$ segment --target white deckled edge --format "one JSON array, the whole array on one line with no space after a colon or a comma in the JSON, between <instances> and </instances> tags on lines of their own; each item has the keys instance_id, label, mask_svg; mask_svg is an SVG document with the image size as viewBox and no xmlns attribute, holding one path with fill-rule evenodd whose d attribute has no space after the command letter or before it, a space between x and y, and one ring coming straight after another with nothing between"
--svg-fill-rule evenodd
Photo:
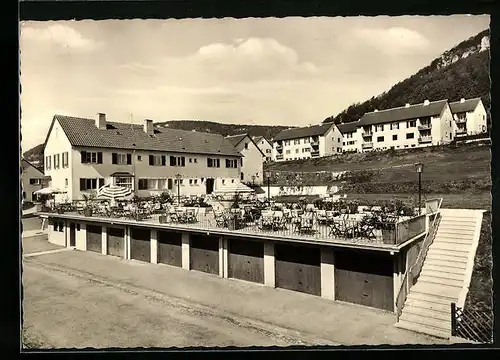
<instances>
[{"instance_id":1,"label":"white deckled edge","mask_svg":"<svg viewBox=\"0 0 500 360\"><path fill-rule=\"evenodd\" d=\"M477 210L476 213L476 224L474 232L473 237L472 247L468 254L468 258L463 286L458 298L457 303L457 307L463 308L465 303L466 298L469 288L473 271L475 260L476 251L478 246L481 230L483 214L484 210Z\"/></svg>"}]
</instances>

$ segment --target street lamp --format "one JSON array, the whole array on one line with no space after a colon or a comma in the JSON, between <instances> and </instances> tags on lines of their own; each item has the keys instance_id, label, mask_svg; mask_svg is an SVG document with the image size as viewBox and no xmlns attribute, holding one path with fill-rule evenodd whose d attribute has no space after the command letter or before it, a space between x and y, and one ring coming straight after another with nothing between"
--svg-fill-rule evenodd
<instances>
[{"instance_id":1,"label":"street lamp","mask_svg":"<svg viewBox=\"0 0 500 360\"><path fill-rule=\"evenodd\" d=\"M180 206L180 180L182 179L182 175L181 174L177 174L176 173L175 178L177 181L178 195L177 193L178 201L178 206Z\"/></svg>"},{"instance_id":2,"label":"street lamp","mask_svg":"<svg viewBox=\"0 0 500 360\"><path fill-rule=\"evenodd\" d=\"M418 192L419 196L418 205L418 210L419 216L421 213L421 190L422 192L421 185L421 177L423 170L423 164L421 163L416 163L415 165L416 171L418 174Z\"/></svg>"},{"instance_id":3,"label":"street lamp","mask_svg":"<svg viewBox=\"0 0 500 360\"><path fill-rule=\"evenodd\" d=\"M265 175L267 178L268 197L268 202L270 202L270 182L271 172L266 170Z\"/></svg>"}]
</instances>

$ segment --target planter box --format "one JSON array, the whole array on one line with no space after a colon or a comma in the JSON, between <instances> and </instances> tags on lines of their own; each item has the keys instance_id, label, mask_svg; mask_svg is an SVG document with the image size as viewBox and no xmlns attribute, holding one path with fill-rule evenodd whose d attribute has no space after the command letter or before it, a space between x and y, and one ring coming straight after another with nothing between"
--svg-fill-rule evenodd
<instances>
[{"instance_id":1,"label":"planter box","mask_svg":"<svg viewBox=\"0 0 500 360\"><path fill-rule=\"evenodd\" d=\"M396 244L396 231L395 227L392 229L383 229L381 230L383 242L385 244Z\"/></svg>"},{"instance_id":2,"label":"planter box","mask_svg":"<svg viewBox=\"0 0 500 360\"><path fill-rule=\"evenodd\" d=\"M88 217L92 217L93 213L93 210L88 208L83 210L85 211L83 212L84 216Z\"/></svg>"}]
</instances>

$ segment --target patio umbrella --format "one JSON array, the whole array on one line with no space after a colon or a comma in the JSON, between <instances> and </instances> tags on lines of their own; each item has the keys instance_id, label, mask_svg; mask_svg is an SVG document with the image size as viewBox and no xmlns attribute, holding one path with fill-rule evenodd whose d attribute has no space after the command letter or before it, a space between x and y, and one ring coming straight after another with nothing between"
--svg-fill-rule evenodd
<instances>
[{"instance_id":1,"label":"patio umbrella","mask_svg":"<svg viewBox=\"0 0 500 360\"><path fill-rule=\"evenodd\" d=\"M34 194L41 195L47 195L56 194L65 193L68 191L52 187L47 187L38 190L34 192Z\"/></svg>"},{"instance_id":2,"label":"patio umbrella","mask_svg":"<svg viewBox=\"0 0 500 360\"><path fill-rule=\"evenodd\" d=\"M107 185L109 186L104 186L99 189L97 197L99 199L104 199L115 200L124 198L131 197L132 193L131 189L127 187L115 186Z\"/></svg>"}]
</instances>

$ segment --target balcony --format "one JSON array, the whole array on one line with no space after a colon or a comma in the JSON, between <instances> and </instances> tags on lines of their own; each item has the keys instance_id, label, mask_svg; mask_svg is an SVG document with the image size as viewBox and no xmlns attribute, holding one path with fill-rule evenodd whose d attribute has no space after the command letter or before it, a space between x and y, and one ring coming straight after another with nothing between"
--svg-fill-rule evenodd
<instances>
[{"instance_id":1,"label":"balcony","mask_svg":"<svg viewBox=\"0 0 500 360\"><path fill-rule=\"evenodd\" d=\"M467 118L458 118L455 120L456 124L463 124L467 122Z\"/></svg>"},{"instance_id":2,"label":"balcony","mask_svg":"<svg viewBox=\"0 0 500 360\"><path fill-rule=\"evenodd\" d=\"M431 143L432 141L432 137L430 136L421 136L423 137L419 137L418 142L421 144L427 143Z\"/></svg>"},{"instance_id":3,"label":"balcony","mask_svg":"<svg viewBox=\"0 0 500 360\"><path fill-rule=\"evenodd\" d=\"M282 150L283 148L283 144L278 143L276 146L277 151L278 150Z\"/></svg>"},{"instance_id":4,"label":"balcony","mask_svg":"<svg viewBox=\"0 0 500 360\"><path fill-rule=\"evenodd\" d=\"M432 127L430 123L424 123L418 126L418 130L421 131L430 130Z\"/></svg>"},{"instance_id":5,"label":"balcony","mask_svg":"<svg viewBox=\"0 0 500 360\"><path fill-rule=\"evenodd\" d=\"M319 150L317 151L312 151L311 153L311 157L319 157L320 153L319 154Z\"/></svg>"},{"instance_id":6,"label":"balcony","mask_svg":"<svg viewBox=\"0 0 500 360\"><path fill-rule=\"evenodd\" d=\"M456 130L455 135L460 136L468 135L467 134L467 129L465 128L460 128Z\"/></svg>"},{"instance_id":7,"label":"balcony","mask_svg":"<svg viewBox=\"0 0 500 360\"><path fill-rule=\"evenodd\" d=\"M319 146L319 141L317 138L316 140L312 140L310 144L313 146Z\"/></svg>"},{"instance_id":8,"label":"balcony","mask_svg":"<svg viewBox=\"0 0 500 360\"><path fill-rule=\"evenodd\" d=\"M366 142L362 144L362 149L368 149L373 148L373 142Z\"/></svg>"},{"instance_id":9,"label":"balcony","mask_svg":"<svg viewBox=\"0 0 500 360\"><path fill-rule=\"evenodd\" d=\"M283 154L277 154L276 157L277 160L282 160L283 158Z\"/></svg>"},{"instance_id":10,"label":"balcony","mask_svg":"<svg viewBox=\"0 0 500 360\"><path fill-rule=\"evenodd\" d=\"M365 137L371 137L373 134L373 132L371 131L363 131L362 136Z\"/></svg>"}]
</instances>

